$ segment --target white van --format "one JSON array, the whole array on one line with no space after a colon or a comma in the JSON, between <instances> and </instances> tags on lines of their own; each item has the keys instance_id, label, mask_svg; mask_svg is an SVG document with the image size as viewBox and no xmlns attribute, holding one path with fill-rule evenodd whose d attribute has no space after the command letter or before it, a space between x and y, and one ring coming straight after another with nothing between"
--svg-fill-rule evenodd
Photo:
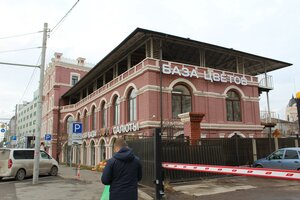
<instances>
[{"instance_id":1,"label":"white van","mask_svg":"<svg viewBox=\"0 0 300 200\"><path fill-rule=\"evenodd\" d=\"M0 148L0 181L4 177L15 177L16 180L22 180L26 177L33 175L34 157L34 149L14 149ZM40 151L40 164L39 166L40 170L40 174L48 174L54 176L58 175L58 162L49 155L44 151Z\"/></svg>"}]
</instances>

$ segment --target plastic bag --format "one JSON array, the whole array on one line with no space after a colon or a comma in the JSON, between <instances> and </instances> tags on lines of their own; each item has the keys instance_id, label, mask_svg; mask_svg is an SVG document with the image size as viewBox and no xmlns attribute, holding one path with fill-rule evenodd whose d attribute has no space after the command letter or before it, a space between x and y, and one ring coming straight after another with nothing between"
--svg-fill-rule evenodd
<instances>
[{"instance_id":1,"label":"plastic bag","mask_svg":"<svg viewBox=\"0 0 300 200\"><path fill-rule=\"evenodd\" d=\"M109 197L110 185L105 185L104 189L102 193L102 195L100 199L101 200L109 200Z\"/></svg>"}]
</instances>

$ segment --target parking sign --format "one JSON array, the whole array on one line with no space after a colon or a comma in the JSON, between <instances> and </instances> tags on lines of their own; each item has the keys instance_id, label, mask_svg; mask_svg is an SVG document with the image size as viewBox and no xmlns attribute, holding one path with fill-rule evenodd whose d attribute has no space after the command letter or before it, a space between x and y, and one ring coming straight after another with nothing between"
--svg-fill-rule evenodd
<instances>
[{"instance_id":1,"label":"parking sign","mask_svg":"<svg viewBox=\"0 0 300 200\"><path fill-rule=\"evenodd\" d=\"M72 137L71 135L72 140L72 144L82 144L82 123L80 122L73 122L72 125Z\"/></svg>"},{"instance_id":2,"label":"parking sign","mask_svg":"<svg viewBox=\"0 0 300 200\"><path fill-rule=\"evenodd\" d=\"M52 137L51 134L45 134L45 141L51 141Z\"/></svg>"},{"instance_id":3,"label":"parking sign","mask_svg":"<svg viewBox=\"0 0 300 200\"><path fill-rule=\"evenodd\" d=\"M73 126L73 131L72 132L76 134L78 133L82 133L82 123L78 122L73 122L72 128Z\"/></svg>"}]
</instances>

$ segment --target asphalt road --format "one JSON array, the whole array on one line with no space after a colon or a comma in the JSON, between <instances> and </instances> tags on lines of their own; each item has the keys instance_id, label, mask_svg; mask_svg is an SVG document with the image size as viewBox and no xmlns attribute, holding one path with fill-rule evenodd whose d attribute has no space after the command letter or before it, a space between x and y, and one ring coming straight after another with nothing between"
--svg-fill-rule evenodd
<instances>
[{"instance_id":1,"label":"asphalt road","mask_svg":"<svg viewBox=\"0 0 300 200\"><path fill-rule=\"evenodd\" d=\"M281 180L275 179L268 179L252 177L225 177L223 178L211 179L200 181L195 182L183 183L173 185L172 191L167 192L167 199L179 199L190 200L194 199L201 200L222 200L226 199L231 200L300 200L300 181Z\"/></svg>"},{"instance_id":2,"label":"asphalt road","mask_svg":"<svg viewBox=\"0 0 300 200\"><path fill-rule=\"evenodd\" d=\"M71 179L65 179L58 177L45 176L39 178L39 184L35 185L32 185L32 179L27 179L23 181L19 182L12 179L8 180L4 180L0 181L0 199L3 200L60 200L64 199L77 200L99 200L100 195L102 191L98 186L92 182L88 182L75 180Z\"/></svg>"},{"instance_id":3,"label":"asphalt road","mask_svg":"<svg viewBox=\"0 0 300 200\"><path fill-rule=\"evenodd\" d=\"M250 177L221 177L223 178L208 179L200 181L191 182L176 184L172 184L172 188L167 191L165 199L176 200L238 200L300 200L300 181L292 181L269 179ZM60 200L64 199L77 200L99 200L102 190L101 184L95 181L86 181L73 179L69 179L58 177L45 176L39 178L39 184L35 185L32 185L32 179L27 179L23 181L19 182L12 179L0 181L0 200ZM153 197L153 188L143 188L144 191Z\"/></svg>"}]
</instances>

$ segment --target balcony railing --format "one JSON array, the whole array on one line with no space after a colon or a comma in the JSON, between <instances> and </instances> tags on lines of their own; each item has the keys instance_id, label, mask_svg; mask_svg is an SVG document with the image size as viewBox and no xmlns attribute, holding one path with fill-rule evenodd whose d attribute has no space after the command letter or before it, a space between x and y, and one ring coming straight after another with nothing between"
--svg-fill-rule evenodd
<instances>
[{"instance_id":1,"label":"balcony railing","mask_svg":"<svg viewBox=\"0 0 300 200\"><path fill-rule=\"evenodd\" d=\"M141 72L141 71L146 69L153 70L159 70L159 62L161 62L157 59L149 58L145 58L145 59L125 72L118 76L95 91L87 96L76 103L75 104L67 105L62 107L62 111L73 110L79 107L81 107L91 101L97 98L108 91L108 90L112 89L117 86L123 82L125 82L132 78L136 73ZM222 71L217 69L211 69L210 67L211 72L214 72L220 74L224 74L232 76L237 76L246 78L248 83L249 84L257 86L258 84L258 78L253 76L242 74L235 73L226 71ZM197 66L189 65L186 64L163 60L162 62L167 65L171 66L175 65L180 68L185 67L190 67L198 70L198 76L202 78L204 77L204 72L208 70L209 68Z\"/></svg>"},{"instance_id":2,"label":"balcony railing","mask_svg":"<svg viewBox=\"0 0 300 200\"><path fill-rule=\"evenodd\" d=\"M277 122L278 121L276 112L261 111L260 114L260 118L262 123L267 124L276 124Z\"/></svg>"},{"instance_id":3,"label":"balcony railing","mask_svg":"<svg viewBox=\"0 0 300 200\"><path fill-rule=\"evenodd\" d=\"M258 76L259 83L259 87L263 89L271 90L274 89L273 81L273 77L269 75L265 76L266 75L262 75Z\"/></svg>"}]
</instances>

